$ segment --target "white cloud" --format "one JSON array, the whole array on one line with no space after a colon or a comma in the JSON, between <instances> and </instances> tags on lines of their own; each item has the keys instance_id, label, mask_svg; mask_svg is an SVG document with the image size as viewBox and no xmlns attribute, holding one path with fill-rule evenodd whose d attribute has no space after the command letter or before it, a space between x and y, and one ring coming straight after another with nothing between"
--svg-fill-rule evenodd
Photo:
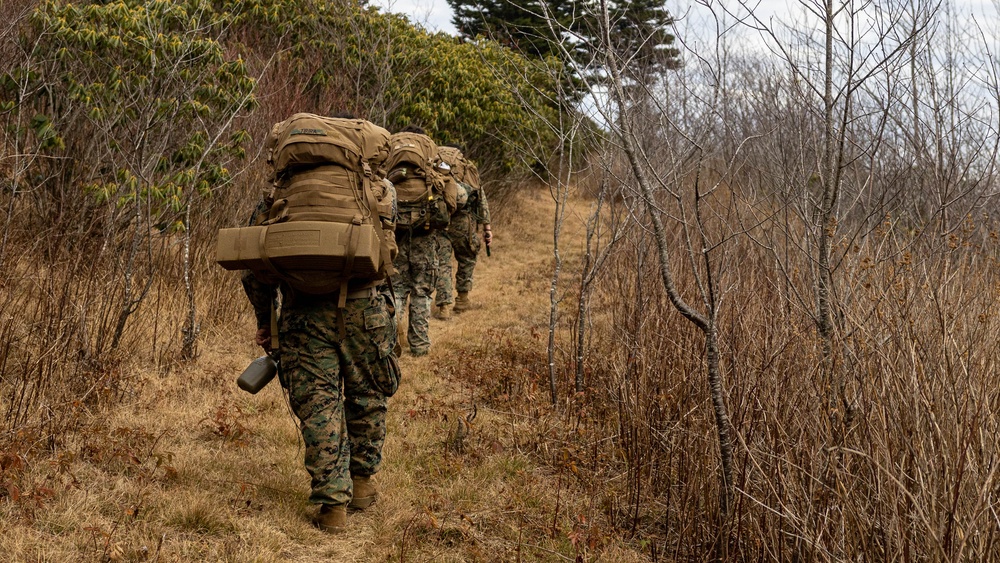
<instances>
[{"instance_id":1,"label":"white cloud","mask_svg":"<svg viewBox=\"0 0 1000 563\"><path fill-rule=\"evenodd\" d=\"M413 22L421 25L430 31L434 32L438 31L456 35L457 31L451 21L453 12L446 0L375 0L372 4L390 13L400 13L408 16Z\"/></svg>"}]
</instances>

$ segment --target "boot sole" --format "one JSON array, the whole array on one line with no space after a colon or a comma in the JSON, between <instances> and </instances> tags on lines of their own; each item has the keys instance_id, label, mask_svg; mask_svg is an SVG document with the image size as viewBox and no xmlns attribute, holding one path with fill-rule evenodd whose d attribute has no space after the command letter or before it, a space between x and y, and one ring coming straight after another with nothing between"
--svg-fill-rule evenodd
<instances>
[{"instance_id":1,"label":"boot sole","mask_svg":"<svg viewBox=\"0 0 1000 563\"><path fill-rule=\"evenodd\" d=\"M338 526L328 526L316 523L318 529L326 533L331 534L344 534L347 530L346 526L342 527Z\"/></svg>"},{"instance_id":2,"label":"boot sole","mask_svg":"<svg viewBox=\"0 0 1000 563\"><path fill-rule=\"evenodd\" d=\"M332 521L338 518L329 514L325 514L321 513L316 515L313 520L313 523L317 528L326 533L333 534L340 534L346 532L347 530L346 516L349 511L345 508L342 513L344 516L344 523L338 525Z\"/></svg>"},{"instance_id":3,"label":"boot sole","mask_svg":"<svg viewBox=\"0 0 1000 563\"><path fill-rule=\"evenodd\" d=\"M370 497L352 499L352 500L347 507L348 512L355 512L364 510L375 504L378 498L377 494Z\"/></svg>"}]
</instances>

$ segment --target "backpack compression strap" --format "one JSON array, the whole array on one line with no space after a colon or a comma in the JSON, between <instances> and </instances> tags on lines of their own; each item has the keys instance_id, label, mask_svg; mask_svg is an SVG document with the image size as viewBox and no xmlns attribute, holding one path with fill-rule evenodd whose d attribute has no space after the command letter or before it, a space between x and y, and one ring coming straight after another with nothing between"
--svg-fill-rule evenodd
<instances>
[{"instance_id":1,"label":"backpack compression strap","mask_svg":"<svg viewBox=\"0 0 1000 563\"><path fill-rule=\"evenodd\" d=\"M387 277L390 277L395 271L391 260L387 252L383 253L381 251L386 250L385 241L385 235L381 218L378 214L378 203L375 197L370 178L366 177L364 181L363 190L369 209L373 214L372 220L376 227L375 231L380 244L380 271L384 271Z\"/></svg>"}]
</instances>

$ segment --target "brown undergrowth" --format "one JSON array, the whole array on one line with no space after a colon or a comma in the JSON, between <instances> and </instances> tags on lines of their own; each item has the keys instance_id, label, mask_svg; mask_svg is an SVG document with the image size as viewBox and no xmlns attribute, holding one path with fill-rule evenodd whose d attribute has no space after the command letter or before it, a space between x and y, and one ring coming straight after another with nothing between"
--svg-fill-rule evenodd
<instances>
[{"instance_id":1,"label":"brown undergrowth","mask_svg":"<svg viewBox=\"0 0 1000 563\"><path fill-rule=\"evenodd\" d=\"M0 519L6 532L0 539L0 551L16 561L101 561L644 561L647 557L614 524L621 474L610 461L618 458L579 396L552 408L544 390L547 278L551 271L551 200L528 195L497 226L493 257L483 259L476 273L475 308L447 322L432 322L433 353L423 358L403 357L404 383L390 405L389 434L378 484L382 497L371 509L350 517L348 534L331 537L313 528L299 434L279 386L272 384L254 397L238 390L233 380L259 352L250 342L253 322L236 278L228 273L202 285L202 299L210 299L198 360L189 363L158 363L148 349L135 357L123 356L118 368L123 392L105 403L72 402L60 410L60 426L25 425L4 435L4 453L0 461ZM146 301L159 312L181 308L182 300L164 294ZM159 330L177 330L179 320L161 315ZM140 341L154 329L145 323L135 329Z\"/></svg>"},{"instance_id":2,"label":"brown undergrowth","mask_svg":"<svg viewBox=\"0 0 1000 563\"><path fill-rule=\"evenodd\" d=\"M260 352L250 342L253 321L235 275L204 269L199 299L204 305L201 356L191 363L172 362L163 334L179 334L184 297L167 283L158 283L119 355L88 362L79 304L100 294L81 281L48 275L8 276L0 288L0 319L9 338L0 356L56 377L18 388L6 368L3 406L16 409L17 388L33 411L0 435L0 559L18 561L698 561L712 559L713 546L728 545L728 561L999 560L997 441L997 306L999 293L996 227L986 218L942 239L897 232L888 220L865 241L843 246L839 290L844 298L834 366L843 376L842 403L832 403L817 371L823 355L806 305L790 299L790 292L808 293L807 281L777 276L771 255L752 245L738 247L738 265L722 271L728 304L719 314L720 346L734 439L737 496L729 520L718 526L718 442L709 406L700 334L676 314L659 288L646 236L638 228L609 263L591 305L591 334L584 392L573 394L573 289L562 291L556 358L559 404L550 404L546 353L553 204L546 196L526 194L503 210L492 257L484 257L476 271L475 308L446 322L432 321L432 354L422 358L403 355L404 383L391 402L385 464L377 479L382 498L370 510L351 516L349 533L333 538L313 528L299 434L280 389L273 384L254 397L237 390L233 379ZM564 288L571 288L580 262L581 224L587 201L572 201L563 234ZM62 294L72 306L53 318L33 297ZM693 296L691 277L679 266L680 291ZM43 346L60 326L73 329L53 346Z\"/></svg>"}]
</instances>

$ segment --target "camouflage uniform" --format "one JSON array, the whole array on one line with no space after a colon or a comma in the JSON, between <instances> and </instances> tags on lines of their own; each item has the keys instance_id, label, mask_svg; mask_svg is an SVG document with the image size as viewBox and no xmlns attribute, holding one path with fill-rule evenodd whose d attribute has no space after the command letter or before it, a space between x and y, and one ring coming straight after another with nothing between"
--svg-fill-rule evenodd
<instances>
[{"instance_id":1,"label":"camouflage uniform","mask_svg":"<svg viewBox=\"0 0 1000 563\"><path fill-rule=\"evenodd\" d=\"M454 271L452 265L453 248L450 236L450 225L448 231L438 231L433 234L437 248L437 260L438 264L435 287L435 304L439 306L454 304L454 292L453 281ZM456 216L452 215L452 222Z\"/></svg>"},{"instance_id":2,"label":"camouflage uniform","mask_svg":"<svg viewBox=\"0 0 1000 563\"><path fill-rule=\"evenodd\" d=\"M473 283L473 272L482 243L478 233L478 225L489 225L491 221L489 208L484 190L478 189L478 196L477 209L470 209L466 207L458 211L453 215L447 231L447 235L451 243L457 263L455 278L454 290L463 293L471 291ZM449 257L449 276L451 269Z\"/></svg>"},{"instance_id":3,"label":"camouflage uniform","mask_svg":"<svg viewBox=\"0 0 1000 563\"><path fill-rule=\"evenodd\" d=\"M396 301L399 305L397 309L397 322L401 316L409 298L407 339L412 353L418 356L427 353L430 347L429 330L429 319L431 311L431 300L438 268L436 235L434 233L413 235L404 231L397 231L397 243L399 251L394 261L394 266L397 272L391 279Z\"/></svg>"},{"instance_id":4,"label":"camouflage uniform","mask_svg":"<svg viewBox=\"0 0 1000 563\"><path fill-rule=\"evenodd\" d=\"M430 350L429 320L438 264L437 255L438 247L436 230L443 226L457 206L457 186L446 174L449 168L441 162L438 146L420 127L408 126L390 138L391 149L386 164L388 180L398 182L395 187L400 203L397 215L396 242L399 250L393 262L397 273L391 278L397 305L397 320L402 316L404 307L408 307L408 323L407 338L412 355L424 355Z\"/></svg>"},{"instance_id":5,"label":"camouflage uniform","mask_svg":"<svg viewBox=\"0 0 1000 563\"><path fill-rule=\"evenodd\" d=\"M352 476L371 476L379 470L386 431L387 398L395 392L399 382L399 374L393 354L396 332L392 298L386 290L370 290L368 296L349 298L342 313L345 336L341 338L336 296L306 296L282 288L283 301L279 331L281 383L288 391L292 409L300 421L300 427L305 446L305 465L311 477L311 502L328 505L347 505L352 499ZM275 287L260 282L248 273L242 281L256 312L258 327L270 327L270 305L276 295Z\"/></svg>"}]
</instances>

